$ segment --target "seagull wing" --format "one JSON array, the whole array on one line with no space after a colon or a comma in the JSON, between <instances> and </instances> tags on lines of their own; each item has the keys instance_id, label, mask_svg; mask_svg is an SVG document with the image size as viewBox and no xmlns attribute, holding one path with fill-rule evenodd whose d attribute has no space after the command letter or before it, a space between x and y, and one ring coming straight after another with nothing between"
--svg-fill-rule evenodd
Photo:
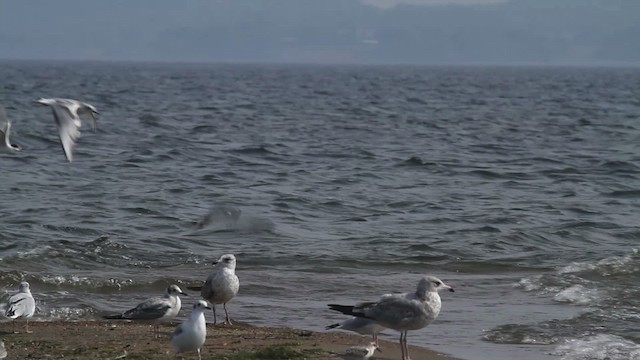
<instances>
[{"instance_id":1,"label":"seagull wing","mask_svg":"<svg viewBox=\"0 0 640 360\"><path fill-rule=\"evenodd\" d=\"M126 319L139 320L154 320L163 317L172 306L171 302L166 298L152 298L145 301L134 308L125 312L122 317Z\"/></svg>"},{"instance_id":2,"label":"seagull wing","mask_svg":"<svg viewBox=\"0 0 640 360\"><path fill-rule=\"evenodd\" d=\"M58 134L66 157L69 162L72 162L73 158L73 152L76 141L80 138L80 133L79 129L81 125L80 119L73 113L71 109L65 106L53 105L52 107L55 120L58 127Z\"/></svg>"},{"instance_id":3,"label":"seagull wing","mask_svg":"<svg viewBox=\"0 0 640 360\"><path fill-rule=\"evenodd\" d=\"M10 124L6 115L6 112L3 106L0 105L0 141L5 144L9 149L10 145L9 134L10 128Z\"/></svg>"},{"instance_id":4,"label":"seagull wing","mask_svg":"<svg viewBox=\"0 0 640 360\"><path fill-rule=\"evenodd\" d=\"M32 313L32 307L36 307L32 297L29 294L20 292L10 297L8 305L5 313L7 317L14 319L18 318L22 316L30 316L30 313Z\"/></svg>"}]
</instances>

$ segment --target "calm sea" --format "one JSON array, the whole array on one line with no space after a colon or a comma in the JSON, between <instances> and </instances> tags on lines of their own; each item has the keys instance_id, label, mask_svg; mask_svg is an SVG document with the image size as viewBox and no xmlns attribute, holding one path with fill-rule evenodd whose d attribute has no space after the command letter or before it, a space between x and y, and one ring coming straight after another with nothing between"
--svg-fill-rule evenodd
<instances>
[{"instance_id":1,"label":"calm sea","mask_svg":"<svg viewBox=\"0 0 640 360\"><path fill-rule=\"evenodd\" d=\"M0 63L0 100L14 124L13 141L26 149L21 155L0 154L0 286L11 293L22 279L30 282L38 304L37 319L95 319L108 312L125 310L150 295L161 294L168 284L193 285L205 279L213 261L226 252L237 255L241 291L228 307L232 318L259 325L288 326L317 330L344 317L327 309L326 304L374 300L384 293L411 291L423 274L437 275L457 290L443 295L443 309L438 320L425 329L411 333L408 341L467 359L611 359L640 359L640 255L638 251L640 234L640 69L595 68L225 65L5 62ZM40 97L71 97L93 103L100 112L96 133L85 127L72 164L65 161L50 109L33 103ZM199 230L194 224L211 209L220 209L209 226ZM186 309L199 296L185 297ZM389 330L386 337L395 341L399 335Z\"/></svg>"}]
</instances>

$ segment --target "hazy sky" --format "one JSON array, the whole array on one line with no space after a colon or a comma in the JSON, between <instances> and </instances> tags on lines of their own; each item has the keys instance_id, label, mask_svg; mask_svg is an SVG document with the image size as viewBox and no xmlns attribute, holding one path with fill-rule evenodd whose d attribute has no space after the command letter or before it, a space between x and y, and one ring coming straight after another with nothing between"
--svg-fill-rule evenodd
<instances>
[{"instance_id":1,"label":"hazy sky","mask_svg":"<svg viewBox=\"0 0 640 360\"><path fill-rule=\"evenodd\" d=\"M362 0L363 3L372 5L377 6L383 8L389 8L401 4L426 5L447 5L451 4L464 5L474 5L489 4L502 2L506 2L509 0Z\"/></svg>"},{"instance_id":2,"label":"hazy sky","mask_svg":"<svg viewBox=\"0 0 640 360\"><path fill-rule=\"evenodd\" d=\"M479 64L640 64L640 0L239 0L115 0L101 1L79 0L0 0L0 59L19 59L232 62L362 63Z\"/></svg>"}]
</instances>

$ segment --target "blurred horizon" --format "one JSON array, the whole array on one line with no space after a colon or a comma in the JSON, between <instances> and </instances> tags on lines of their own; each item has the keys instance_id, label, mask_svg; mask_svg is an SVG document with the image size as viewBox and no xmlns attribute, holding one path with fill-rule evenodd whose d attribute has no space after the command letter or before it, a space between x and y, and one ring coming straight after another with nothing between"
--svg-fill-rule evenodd
<instances>
[{"instance_id":1,"label":"blurred horizon","mask_svg":"<svg viewBox=\"0 0 640 360\"><path fill-rule=\"evenodd\" d=\"M60 60L183 63L389 64L436 65L541 65L640 66L640 47L636 46L640 33L640 1L630 0L325 0L274 0L267 2L248 0L191 0L179 3L166 0L115 0L108 2L88 2L81 0L33 1L4 0L0 5L0 60Z\"/></svg>"}]
</instances>

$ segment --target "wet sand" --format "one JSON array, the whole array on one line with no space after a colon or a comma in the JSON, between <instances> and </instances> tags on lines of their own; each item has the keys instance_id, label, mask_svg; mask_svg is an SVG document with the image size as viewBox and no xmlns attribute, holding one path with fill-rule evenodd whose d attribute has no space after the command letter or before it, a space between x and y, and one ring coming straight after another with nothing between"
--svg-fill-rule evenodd
<instances>
[{"instance_id":1,"label":"wet sand","mask_svg":"<svg viewBox=\"0 0 640 360\"><path fill-rule=\"evenodd\" d=\"M0 326L0 338L4 343L7 353L6 359L171 359L174 354L169 336L177 324L165 324L160 327L161 334L160 338L154 338L151 326L137 323L110 321L53 321L51 322L30 322L29 326L30 334L24 333L24 322L18 323L16 327L17 334L11 333L11 322L3 322ZM363 345L369 342L370 338L349 333L336 331L328 332L315 332L286 328L255 327L245 324L235 324L231 326L208 324L206 341L201 351L203 359L234 360L265 359L301 359L318 360L341 359L336 353L354 345ZM416 360L426 359L433 360L455 360L455 358L423 348L411 346L410 351L411 357ZM397 360L401 357L398 343L381 340L382 353L378 353L371 359L380 359ZM184 359L197 359L197 353L182 354Z\"/></svg>"}]
</instances>

